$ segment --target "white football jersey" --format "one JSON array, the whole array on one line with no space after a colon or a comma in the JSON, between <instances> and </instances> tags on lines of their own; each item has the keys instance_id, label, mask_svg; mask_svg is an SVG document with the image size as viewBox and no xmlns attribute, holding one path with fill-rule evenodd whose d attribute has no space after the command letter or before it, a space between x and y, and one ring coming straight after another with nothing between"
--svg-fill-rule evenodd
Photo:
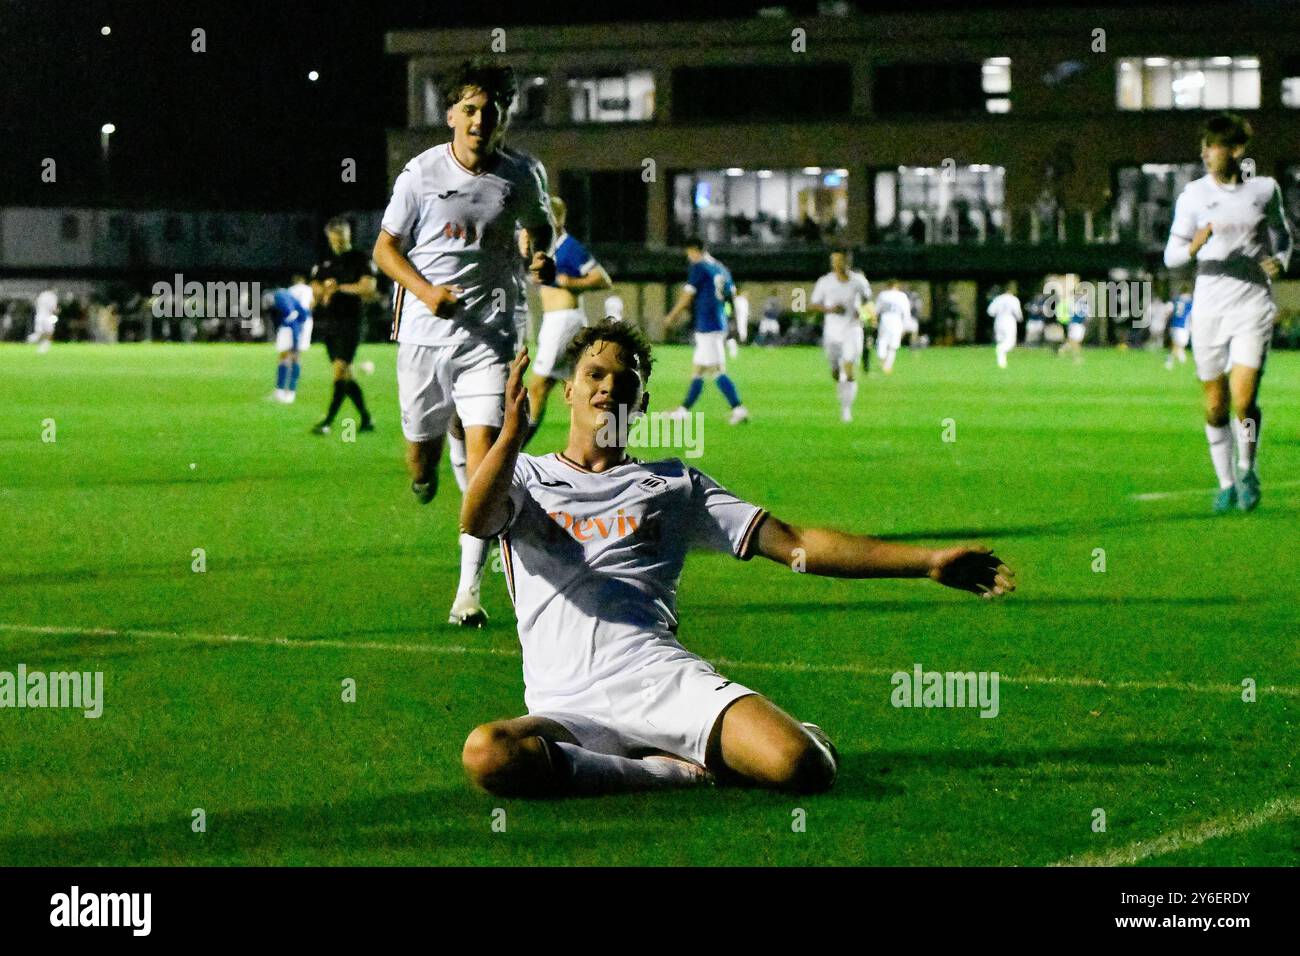
<instances>
[{"instance_id":1,"label":"white football jersey","mask_svg":"<svg viewBox=\"0 0 1300 956\"><path fill-rule=\"evenodd\" d=\"M35 304L35 313L38 318L48 318L52 317L56 314L58 307L58 296L56 292L52 290L45 290L36 297Z\"/></svg>"},{"instance_id":2,"label":"white football jersey","mask_svg":"<svg viewBox=\"0 0 1300 956\"><path fill-rule=\"evenodd\" d=\"M876 307L879 318L884 319L888 317L905 321L911 318L911 303L907 294L901 290L887 289L879 294L876 300Z\"/></svg>"},{"instance_id":3,"label":"white football jersey","mask_svg":"<svg viewBox=\"0 0 1300 956\"><path fill-rule=\"evenodd\" d=\"M684 650L677 640L676 589L686 555L691 548L708 548L748 560L764 510L731 494L707 476L676 459L645 463L632 459L600 473L590 472L556 453L538 457L519 454L510 491L511 518L500 535L509 589L516 610L528 709L559 711L603 680L649 664L679 657Z\"/></svg>"},{"instance_id":4,"label":"white football jersey","mask_svg":"<svg viewBox=\"0 0 1300 956\"><path fill-rule=\"evenodd\" d=\"M310 286L305 283L297 283L289 287L288 291L290 295L299 305L305 311L310 314L314 301L314 296Z\"/></svg>"},{"instance_id":5,"label":"white football jersey","mask_svg":"<svg viewBox=\"0 0 1300 956\"><path fill-rule=\"evenodd\" d=\"M1190 262L1189 245L1198 229L1213 223L1212 235L1196 256L1197 275L1193 295L1193 315L1224 316L1243 313L1258 315L1274 309L1269 280L1257 261L1274 254L1286 269L1292 249L1291 234L1282 210L1280 187L1272 177L1255 176L1232 185L1221 184L1210 173L1188 184L1178 198L1164 258L1166 266L1174 268Z\"/></svg>"},{"instance_id":6,"label":"white football jersey","mask_svg":"<svg viewBox=\"0 0 1300 956\"><path fill-rule=\"evenodd\" d=\"M498 153L490 168L476 175L464 168L454 156L448 142L425 151L408 162L395 181L393 195L380 224L388 234L411 241L407 257L426 280L435 285L459 285L464 289L451 317L435 317L424 303L411 294L399 294L394 337L399 342L432 346L478 341L496 347L507 360L512 354L515 337L514 312L519 293L518 274L520 255L516 242L516 224L532 229L550 224L549 202L534 159L511 153Z\"/></svg>"},{"instance_id":7,"label":"white football jersey","mask_svg":"<svg viewBox=\"0 0 1300 956\"><path fill-rule=\"evenodd\" d=\"M987 314L995 319L1009 318L1017 322L1021 321L1023 317L1020 301L1014 294L1004 292L993 299L988 308Z\"/></svg>"},{"instance_id":8,"label":"white football jersey","mask_svg":"<svg viewBox=\"0 0 1300 956\"><path fill-rule=\"evenodd\" d=\"M860 306L871 298L872 292L869 282L862 273L850 271L846 280L840 280L833 271L820 277L814 286L811 302L829 309L824 318L824 335L833 338L841 335L852 323L860 321Z\"/></svg>"}]
</instances>

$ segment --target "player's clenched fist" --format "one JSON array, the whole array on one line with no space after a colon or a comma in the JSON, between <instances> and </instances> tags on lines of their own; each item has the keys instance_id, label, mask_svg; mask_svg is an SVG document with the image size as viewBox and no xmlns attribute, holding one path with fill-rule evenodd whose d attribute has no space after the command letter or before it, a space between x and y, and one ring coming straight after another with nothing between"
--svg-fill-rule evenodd
<instances>
[{"instance_id":1,"label":"player's clenched fist","mask_svg":"<svg viewBox=\"0 0 1300 956\"><path fill-rule=\"evenodd\" d=\"M447 318L452 315L460 296L464 291L463 287L456 285L433 285L428 293L421 298L435 316Z\"/></svg>"}]
</instances>

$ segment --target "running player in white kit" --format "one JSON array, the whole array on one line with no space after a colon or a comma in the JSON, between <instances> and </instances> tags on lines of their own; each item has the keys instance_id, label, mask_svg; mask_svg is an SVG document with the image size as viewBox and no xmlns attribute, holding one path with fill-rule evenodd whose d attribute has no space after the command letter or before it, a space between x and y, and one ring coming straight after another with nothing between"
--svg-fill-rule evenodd
<instances>
[{"instance_id":1,"label":"running player in white kit","mask_svg":"<svg viewBox=\"0 0 1300 956\"><path fill-rule=\"evenodd\" d=\"M27 343L37 343L37 354L43 354L49 351L58 318L59 306L58 295L54 290L48 289L41 292L36 298L33 331L27 338Z\"/></svg>"},{"instance_id":2,"label":"running player in white kit","mask_svg":"<svg viewBox=\"0 0 1300 956\"><path fill-rule=\"evenodd\" d=\"M912 317L910 300L899 281L894 280L889 283L887 288L878 295L876 302L877 318L876 349L885 374L891 374L898 349L901 344L903 333Z\"/></svg>"},{"instance_id":3,"label":"running player in white kit","mask_svg":"<svg viewBox=\"0 0 1300 956\"><path fill-rule=\"evenodd\" d=\"M1007 356L1016 346L1018 327L1023 318L1017 284L1013 281L1007 284L1005 291L994 298L988 307L987 314L994 319L994 339L998 366L1004 369L1008 367Z\"/></svg>"},{"instance_id":4,"label":"running player in white kit","mask_svg":"<svg viewBox=\"0 0 1300 956\"><path fill-rule=\"evenodd\" d=\"M850 270L851 261L848 251L835 250L830 255L830 271L819 278L815 284L807 312L823 314L823 347L830 366L831 377L836 382L842 421L852 422L852 405L857 393L856 366L862 355L865 337L864 327L860 317L860 307L872 298L871 285L861 273Z\"/></svg>"},{"instance_id":5,"label":"running player in white kit","mask_svg":"<svg viewBox=\"0 0 1300 956\"><path fill-rule=\"evenodd\" d=\"M1201 156L1208 174L1188 184L1178 199L1164 260L1171 269L1196 260L1196 276L1191 313L1191 347L1198 377L1203 383L1207 438L1219 488L1212 507L1216 513L1255 509L1261 496L1256 460L1261 423L1258 390L1277 311L1270 284L1287 270L1293 246L1277 182L1268 176L1242 176L1241 162L1252 133L1249 122L1234 114L1219 114L1204 125ZM1236 411L1237 475L1233 474L1233 430L1229 430L1229 406Z\"/></svg>"},{"instance_id":6,"label":"running player in white kit","mask_svg":"<svg viewBox=\"0 0 1300 956\"><path fill-rule=\"evenodd\" d=\"M540 427L551 391L556 383L567 379L569 370L562 364L569 345L580 329L588 324L581 302L582 292L610 289L612 285L609 275L581 243L565 231L567 208L561 197L551 196L552 216L557 233L554 252L556 271L554 284L543 285L540 290L543 314L537 341L537 355L532 365L533 374L529 383L529 439Z\"/></svg>"},{"instance_id":7,"label":"running player in white kit","mask_svg":"<svg viewBox=\"0 0 1300 956\"><path fill-rule=\"evenodd\" d=\"M499 150L506 115L517 89L511 68L473 60L459 65L442 89L453 140L425 151L409 162L397 178L374 250L374 261L395 283L393 338L398 341L397 376L408 467L416 497L425 503L434 497L442 446L453 411L464 426L467 468L471 477L494 440L502 420L502 397L515 342L517 225L527 231L532 281L549 279L555 267L548 254L552 238L548 198L533 162ZM487 543L461 535L461 583L448 620L456 624L481 627L486 617L479 598L479 582Z\"/></svg>"},{"instance_id":8,"label":"running player in white kit","mask_svg":"<svg viewBox=\"0 0 1300 956\"><path fill-rule=\"evenodd\" d=\"M500 535L522 648L527 716L484 723L468 734L462 762L472 782L497 795L542 797L731 782L801 792L825 791L835 780L838 759L828 738L817 726L799 722L762 695L726 678L679 643L676 593L686 554L692 547L720 551L745 561L757 554L787 566L797 559L808 573L840 577L923 577L989 598L1014 590L1012 572L985 548L959 547L935 550L836 531L790 526L677 459L645 463L627 456L624 441L609 442L607 419L646 409L652 357L643 337L629 324L604 321L579 332L570 352L575 370L564 391L571 423L565 451L538 457L519 453L526 426L525 351L511 368L503 429L470 484L461 512L462 528L477 535Z\"/></svg>"}]
</instances>

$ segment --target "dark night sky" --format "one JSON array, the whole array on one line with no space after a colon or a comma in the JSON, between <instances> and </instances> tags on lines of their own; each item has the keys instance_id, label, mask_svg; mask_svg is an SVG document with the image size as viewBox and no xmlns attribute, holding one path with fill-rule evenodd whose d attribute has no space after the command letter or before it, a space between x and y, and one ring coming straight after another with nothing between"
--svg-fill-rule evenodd
<instances>
[{"instance_id":1,"label":"dark night sky","mask_svg":"<svg viewBox=\"0 0 1300 956\"><path fill-rule=\"evenodd\" d=\"M466 2L246 0L197 4L143 0L0 0L0 204L110 204L202 208L300 208L324 211L382 205L386 198L383 130L405 124L405 76L403 59L382 54L384 31L402 27L508 26L512 24L710 18L751 15L761 6L780 5L797 14L816 11L816 2L590 2L575 0L513 4ZM113 122L111 178L106 184L100 157L99 128ZM939 0L903 0L882 5L894 9L972 6ZM340 159L356 157L360 176L355 186L340 183ZM57 160L57 184L39 182L42 158ZM190 30L205 28L207 52L192 53ZM306 78L312 68L323 75L315 84Z\"/></svg>"}]
</instances>

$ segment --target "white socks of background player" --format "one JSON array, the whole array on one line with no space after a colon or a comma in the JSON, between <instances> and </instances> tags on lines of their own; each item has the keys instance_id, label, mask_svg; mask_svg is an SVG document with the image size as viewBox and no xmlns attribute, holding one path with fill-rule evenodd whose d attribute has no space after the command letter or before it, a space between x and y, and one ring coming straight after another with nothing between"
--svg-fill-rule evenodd
<instances>
[{"instance_id":1,"label":"white socks of background player","mask_svg":"<svg viewBox=\"0 0 1300 956\"><path fill-rule=\"evenodd\" d=\"M1237 445L1238 459L1238 471L1243 473L1254 469L1259 439L1260 416L1258 411L1254 419L1239 419L1235 417L1231 420Z\"/></svg>"},{"instance_id":2,"label":"white socks of background player","mask_svg":"<svg viewBox=\"0 0 1300 956\"><path fill-rule=\"evenodd\" d=\"M456 482L462 494L466 491L468 482L467 467L467 454L465 440L448 433L447 436L448 454Z\"/></svg>"},{"instance_id":3,"label":"white socks of background player","mask_svg":"<svg viewBox=\"0 0 1300 956\"><path fill-rule=\"evenodd\" d=\"M489 551L490 541L462 533L459 537L461 557L460 576L457 592L458 596L473 593L476 597L480 591L482 575ZM448 432L447 439L449 456L456 482L463 495L468 485L466 444L463 438L458 438Z\"/></svg>"},{"instance_id":4,"label":"white socks of background player","mask_svg":"<svg viewBox=\"0 0 1300 956\"><path fill-rule=\"evenodd\" d=\"M652 789L669 789L699 785L703 778L703 769L684 761L668 758L652 757L637 759L597 753L569 743L558 742L554 745L560 750L569 767L567 793L593 795Z\"/></svg>"},{"instance_id":5,"label":"white socks of background player","mask_svg":"<svg viewBox=\"0 0 1300 956\"><path fill-rule=\"evenodd\" d=\"M837 384L837 391L842 412L842 414L850 414L852 406L855 400L858 388L858 384L856 380L849 380L842 375Z\"/></svg>"},{"instance_id":6,"label":"white socks of background player","mask_svg":"<svg viewBox=\"0 0 1300 956\"><path fill-rule=\"evenodd\" d=\"M1235 484L1232 465L1232 431L1229 426L1216 426L1206 423L1205 430L1211 458L1221 490Z\"/></svg>"}]
</instances>

